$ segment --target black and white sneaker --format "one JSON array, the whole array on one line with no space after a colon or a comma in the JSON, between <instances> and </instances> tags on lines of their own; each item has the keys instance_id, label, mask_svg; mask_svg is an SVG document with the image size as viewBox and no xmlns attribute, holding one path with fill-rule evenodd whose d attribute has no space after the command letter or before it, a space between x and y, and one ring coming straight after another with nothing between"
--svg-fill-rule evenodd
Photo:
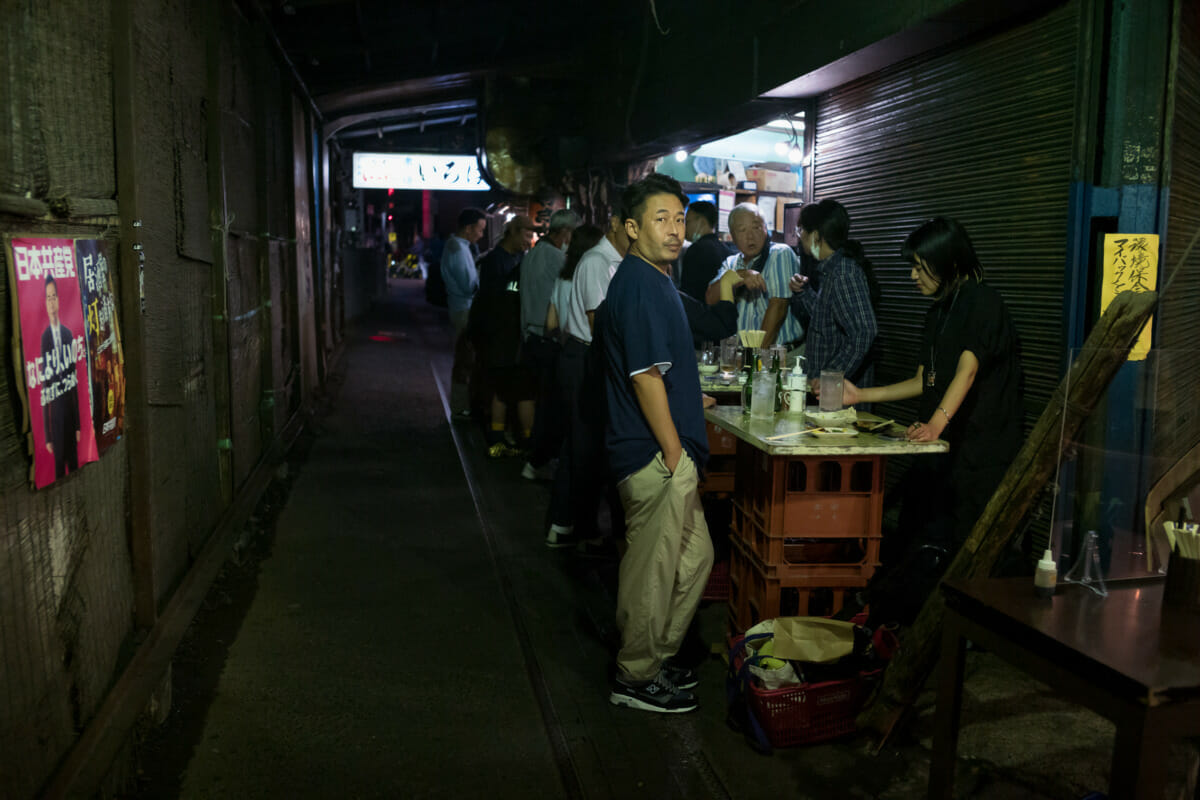
<instances>
[{"instance_id":1,"label":"black and white sneaker","mask_svg":"<svg viewBox=\"0 0 1200 800\"><path fill-rule=\"evenodd\" d=\"M675 686L680 689L692 689L698 686L699 680L697 672L692 668L677 664L669 659L663 663L661 670L665 677Z\"/></svg>"},{"instance_id":2,"label":"black and white sneaker","mask_svg":"<svg viewBox=\"0 0 1200 800\"><path fill-rule=\"evenodd\" d=\"M578 543L579 539L574 532L574 526L565 526L552 523L545 539L545 546L556 549L560 548L573 547Z\"/></svg>"},{"instance_id":3,"label":"black and white sneaker","mask_svg":"<svg viewBox=\"0 0 1200 800\"><path fill-rule=\"evenodd\" d=\"M631 685L618 678L614 683L610 698L611 704L660 713L683 713L692 711L698 708L698 701L692 692L677 687L668 680L661 669L659 674L652 680L640 685Z\"/></svg>"}]
</instances>

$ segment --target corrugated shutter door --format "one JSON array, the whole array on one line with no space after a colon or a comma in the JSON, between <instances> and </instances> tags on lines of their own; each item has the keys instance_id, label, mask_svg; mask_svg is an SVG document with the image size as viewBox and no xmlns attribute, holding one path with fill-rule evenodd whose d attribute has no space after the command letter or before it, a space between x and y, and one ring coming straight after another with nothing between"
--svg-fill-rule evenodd
<instances>
[{"instance_id":1,"label":"corrugated shutter door","mask_svg":"<svg viewBox=\"0 0 1200 800\"><path fill-rule=\"evenodd\" d=\"M1028 23L955 48L916 57L822 95L817 102L814 179L814 198L835 197L852 214L851 236L861 241L877 272L884 293L880 309L880 354L875 382L890 383L913 376L922 323L929 301L917 293L899 253L904 238L923 221L941 215L957 218L970 233L984 265L985 278L1003 294L1022 337L1026 385L1025 407L1029 426L1040 415L1060 378L1064 346L1063 318L1069 194L1076 102L1077 3L1072 2ZM911 420L913 405L896 405L883 413Z\"/></svg>"},{"instance_id":2,"label":"corrugated shutter door","mask_svg":"<svg viewBox=\"0 0 1200 800\"><path fill-rule=\"evenodd\" d=\"M1156 344L1160 352L1157 376L1158 400L1153 439L1156 461L1153 478L1157 479L1200 440L1200 353L1197 349L1197 310L1200 306L1200 244L1196 244L1168 288L1162 293L1157 321ZM1200 225L1200 44L1196 39L1200 32L1200 2L1184 2L1181 17L1179 58L1175 73L1174 117L1171 131L1168 221L1163 253L1164 280L1177 265Z\"/></svg>"}]
</instances>

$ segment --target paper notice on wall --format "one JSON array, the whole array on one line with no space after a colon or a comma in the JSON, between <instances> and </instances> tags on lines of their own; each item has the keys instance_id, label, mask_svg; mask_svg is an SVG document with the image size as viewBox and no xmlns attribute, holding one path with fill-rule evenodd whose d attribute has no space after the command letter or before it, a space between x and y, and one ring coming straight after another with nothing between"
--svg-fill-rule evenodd
<instances>
[{"instance_id":1,"label":"paper notice on wall","mask_svg":"<svg viewBox=\"0 0 1200 800\"><path fill-rule=\"evenodd\" d=\"M758 206L761 213L762 217L770 231L774 231L778 229L776 217L776 212L777 198L773 196L764 196L760 195L758 198Z\"/></svg>"},{"instance_id":2,"label":"paper notice on wall","mask_svg":"<svg viewBox=\"0 0 1200 800\"><path fill-rule=\"evenodd\" d=\"M717 231L722 232L728 232L729 228L728 223L728 217L735 205L735 201L736 195L734 191L730 191L720 190L718 196L718 220Z\"/></svg>"},{"instance_id":3,"label":"paper notice on wall","mask_svg":"<svg viewBox=\"0 0 1200 800\"><path fill-rule=\"evenodd\" d=\"M93 425L99 455L103 453L122 437L125 402L124 359L113 287L113 276L116 263L114 256L115 248L112 243L97 239L80 239L75 241L77 266L85 316Z\"/></svg>"},{"instance_id":4,"label":"paper notice on wall","mask_svg":"<svg viewBox=\"0 0 1200 800\"><path fill-rule=\"evenodd\" d=\"M1105 234L1103 253L1103 282L1101 300L1102 311L1106 310L1116 296L1124 291L1144 292L1156 290L1159 252L1159 236L1155 234L1116 234ZM1149 318L1129 356L1130 361L1144 360L1150 350L1153 318Z\"/></svg>"},{"instance_id":5,"label":"paper notice on wall","mask_svg":"<svg viewBox=\"0 0 1200 800\"><path fill-rule=\"evenodd\" d=\"M35 487L45 487L99 457L92 425L84 317L73 239L11 238L9 251L10 277L18 318L15 337L20 343L21 384L24 390L34 457L33 476Z\"/></svg>"}]
</instances>

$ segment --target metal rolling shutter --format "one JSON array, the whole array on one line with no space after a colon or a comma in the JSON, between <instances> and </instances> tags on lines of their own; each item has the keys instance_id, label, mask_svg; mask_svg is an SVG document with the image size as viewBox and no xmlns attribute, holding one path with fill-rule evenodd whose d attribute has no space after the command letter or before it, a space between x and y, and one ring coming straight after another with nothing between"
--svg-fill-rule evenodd
<instances>
[{"instance_id":1,"label":"metal rolling shutter","mask_svg":"<svg viewBox=\"0 0 1200 800\"><path fill-rule=\"evenodd\" d=\"M875 267L884 294L879 313L880 351L876 383L889 383L911 377L915 370L920 330L929 301L917 294L899 252L905 236L923 221L938 214L957 218L969 231L984 266L985 278L1003 294L1021 335L1026 382L1025 406L1028 427L1039 417L1061 376L1064 349L1063 317L1069 193L1076 115L1076 53L1079 35L1077 2L1071 2L1037 19L957 47L918 56L841 87L817 98L813 196L837 198L852 216L851 236L860 240ZM897 405L884 413L911 418L913 405Z\"/></svg>"},{"instance_id":2,"label":"metal rolling shutter","mask_svg":"<svg viewBox=\"0 0 1200 800\"><path fill-rule=\"evenodd\" d=\"M1200 358L1196 348L1197 310L1200 306L1200 242L1191 251L1172 282L1161 294L1155 343L1159 350L1157 380L1158 402L1153 435L1155 462L1152 478L1157 479L1200 440ZM1181 15L1179 53L1174 78L1174 114L1170 136L1169 195L1167 228L1163 251L1163 282L1170 277L1200 225L1200 42L1196 42L1200 26L1200 2L1184 2Z\"/></svg>"}]
</instances>

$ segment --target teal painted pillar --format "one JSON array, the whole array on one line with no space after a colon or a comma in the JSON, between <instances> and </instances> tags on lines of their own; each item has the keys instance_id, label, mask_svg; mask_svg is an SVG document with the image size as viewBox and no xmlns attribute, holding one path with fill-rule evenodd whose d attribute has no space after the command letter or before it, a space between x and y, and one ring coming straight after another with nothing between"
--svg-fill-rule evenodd
<instances>
[{"instance_id":1,"label":"teal painted pillar","mask_svg":"<svg viewBox=\"0 0 1200 800\"><path fill-rule=\"evenodd\" d=\"M1166 218L1165 194L1162 182L1166 108L1174 0L1116 0L1112 3L1108 38L1097 43L1106 57L1104 105L1100 124L1097 193L1109 198L1107 213L1114 215L1104 227L1122 233L1165 233ZM1146 362L1129 362L1121 369L1086 430L1078 466L1073 514L1075 538L1090 529L1100 534L1104 567L1114 554L1124 560L1131 549L1136 555L1143 546L1141 523L1147 480L1150 409L1143 407L1141 386L1147 377ZM1088 279L1089 306L1098 311L1103 261L1096 252ZM1102 247L1102 236L1092 246Z\"/></svg>"}]
</instances>

